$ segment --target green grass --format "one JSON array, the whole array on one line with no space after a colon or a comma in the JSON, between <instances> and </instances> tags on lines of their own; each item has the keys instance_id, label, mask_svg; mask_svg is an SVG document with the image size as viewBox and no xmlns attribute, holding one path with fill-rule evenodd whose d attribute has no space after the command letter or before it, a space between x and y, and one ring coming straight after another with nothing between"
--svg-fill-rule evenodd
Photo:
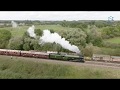
<instances>
[{"instance_id":1,"label":"green grass","mask_svg":"<svg viewBox=\"0 0 120 90\"><path fill-rule=\"evenodd\" d=\"M106 54L109 52L110 53L114 52L115 49L107 48L103 48L105 47L101 48L101 51Z\"/></svg>"},{"instance_id":2,"label":"green grass","mask_svg":"<svg viewBox=\"0 0 120 90\"><path fill-rule=\"evenodd\" d=\"M31 26L20 26L16 28L8 27L0 28L0 29L4 29L12 31L11 32L13 37L17 37L18 36L22 37L22 35L23 35L26 30L27 32L27 29ZM63 26L60 25L35 25L35 28L38 29L44 30L45 29L53 29L55 31L70 30L76 30L77 28L61 27Z\"/></svg>"},{"instance_id":3,"label":"green grass","mask_svg":"<svg viewBox=\"0 0 120 90\"><path fill-rule=\"evenodd\" d=\"M28 26L20 26L16 28L9 27L1 28L0 29L4 29L12 31L11 32L13 37L17 37L18 36L22 37L22 35L23 35L25 31L28 31L26 30L30 27Z\"/></svg>"},{"instance_id":4,"label":"green grass","mask_svg":"<svg viewBox=\"0 0 120 90\"><path fill-rule=\"evenodd\" d=\"M112 55L119 56L120 56L120 37L116 37L112 38L103 40L104 44L104 46L99 49L101 49L99 53L104 54Z\"/></svg>"},{"instance_id":5,"label":"green grass","mask_svg":"<svg viewBox=\"0 0 120 90\"><path fill-rule=\"evenodd\" d=\"M107 39L104 41L116 44L120 44L120 37L114 37L116 38Z\"/></svg>"},{"instance_id":6,"label":"green grass","mask_svg":"<svg viewBox=\"0 0 120 90\"><path fill-rule=\"evenodd\" d=\"M120 48L113 49L113 48L100 47L98 51L97 51L94 53L101 54L109 55L114 56L120 56Z\"/></svg>"},{"instance_id":7,"label":"green grass","mask_svg":"<svg viewBox=\"0 0 120 90\"><path fill-rule=\"evenodd\" d=\"M32 79L64 79L71 79L69 78L75 79L73 78L80 79L91 79L109 78L120 78L120 69L110 68L100 67L96 67L81 65L77 66L73 64L72 65L66 64L55 63L45 62L36 62L34 61L39 59L29 58L17 57L19 58L14 57L11 60L9 56L0 56L0 79Z\"/></svg>"}]
</instances>

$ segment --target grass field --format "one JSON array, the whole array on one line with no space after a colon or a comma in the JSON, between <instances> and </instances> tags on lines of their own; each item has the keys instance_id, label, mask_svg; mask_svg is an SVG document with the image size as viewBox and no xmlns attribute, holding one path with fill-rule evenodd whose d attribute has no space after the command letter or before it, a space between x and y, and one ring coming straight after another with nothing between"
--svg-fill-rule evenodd
<instances>
[{"instance_id":1,"label":"grass field","mask_svg":"<svg viewBox=\"0 0 120 90\"><path fill-rule=\"evenodd\" d=\"M14 28L10 27L0 28L0 29L4 29L12 31L11 32L13 37L17 37L18 36L22 37L22 35L23 35L25 31L28 31L26 30L30 27L28 26L19 26L21 27Z\"/></svg>"},{"instance_id":2,"label":"grass field","mask_svg":"<svg viewBox=\"0 0 120 90\"><path fill-rule=\"evenodd\" d=\"M116 44L120 44L120 37L114 37L116 38L107 39L104 41Z\"/></svg>"},{"instance_id":3,"label":"grass field","mask_svg":"<svg viewBox=\"0 0 120 90\"><path fill-rule=\"evenodd\" d=\"M104 54L108 54L109 52L109 54L115 51L115 49L107 48L103 48L105 47L101 48L102 53Z\"/></svg>"},{"instance_id":4,"label":"grass field","mask_svg":"<svg viewBox=\"0 0 120 90\"><path fill-rule=\"evenodd\" d=\"M39 61L39 59L30 58L16 57L18 58L14 57L11 60L9 56L0 56L0 79L72 79L70 78L75 79L73 78L80 79L95 79L100 78L98 79L105 78L120 78L120 69L116 68L97 67L87 66L89 65L84 65L84 63L78 66L78 65L73 64L69 64L55 63L51 61L51 62L47 60L46 61L42 60Z\"/></svg>"},{"instance_id":5,"label":"grass field","mask_svg":"<svg viewBox=\"0 0 120 90\"><path fill-rule=\"evenodd\" d=\"M114 48L116 49L112 48L100 47L99 50L98 50L95 52L93 53L102 54L115 56L120 56L120 48Z\"/></svg>"},{"instance_id":6,"label":"grass field","mask_svg":"<svg viewBox=\"0 0 120 90\"><path fill-rule=\"evenodd\" d=\"M104 40L105 46L106 47L101 47L101 52L99 52L99 53L111 55L120 56L120 37L113 37L115 38L106 39Z\"/></svg>"},{"instance_id":7,"label":"grass field","mask_svg":"<svg viewBox=\"0 0 120 90\"><path fill-rule=\"evenodd\" d=\"M66 30L76 30L77 28L61 27L63 26L60 25L35 25L35 28L38 29L44 30L45 29L53 29L54 31L58 31L61 30L59 31ZM11 32L13 37L20 36L20 37L24 34L25 30L26 32L27 30L30 26L20 26L16 28L9 27L1 28L0 29L4 29L12 31Z\"/></svg>"}]
</instances>

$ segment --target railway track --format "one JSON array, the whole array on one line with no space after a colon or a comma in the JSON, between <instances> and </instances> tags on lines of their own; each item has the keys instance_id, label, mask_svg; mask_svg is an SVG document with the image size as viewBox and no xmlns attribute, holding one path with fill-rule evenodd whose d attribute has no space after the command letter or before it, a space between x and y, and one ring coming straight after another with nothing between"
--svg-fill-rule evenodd
<instances>
[{"instance_id":1,"label":"railway track","mask_svg":"<svg viewBox=\"0 0 120 90\"><path fill-rule=\"evenodd\" d=\"M115 63L111 62L106 62L94 61L85 61L86 64L90 64L97 65L106 66L119 67L120 69L120 62L113 62Z\"/></svg>"}]
</instances>

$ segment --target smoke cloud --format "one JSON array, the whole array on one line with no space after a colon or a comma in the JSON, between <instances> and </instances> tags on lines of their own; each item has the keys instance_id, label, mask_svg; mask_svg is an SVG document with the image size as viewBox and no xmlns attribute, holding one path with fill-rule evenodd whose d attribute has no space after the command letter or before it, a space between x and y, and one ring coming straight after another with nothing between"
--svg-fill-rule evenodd
<instances>
[{"instance_id":1,"label":"smoke cloud","mask_svg":"<svg viewBox=\"0 0 120 90\"><path fill-rule=\"evenodd\" d=\"M33 24L32 26L28 28L27 32L29 33L29 36L35 38L36 36L35 31L34 33L35 26Z\"/></svg>"},{"instance_id":2,"label":"smoke cloud","mask_svg":"<svg viewBox=\"0 0 120 90\"><path fill-rule=\"evenodd\" d=\"M12 27L15 28L18 26L16 22L12 21L11 20Z\"/></svg>"},{"instance_id":3,"label":"smoke cloud","mask_svg":"<svg viewBox=\"0 0 120 90\"><path fill-rule=\"evenodd\" d=\"M70 44L69 41L65 40L65 38L61 38L61 36L57 33L52 33L48 30L43 30L43 35L44 36L40 37L40 43L38 44L42 44L47 42L51 43L56 42L54 43L59 44L64 48L77 53L80 53L80 51L77 46L73 45Z\"/></svg>"}]
</instances>

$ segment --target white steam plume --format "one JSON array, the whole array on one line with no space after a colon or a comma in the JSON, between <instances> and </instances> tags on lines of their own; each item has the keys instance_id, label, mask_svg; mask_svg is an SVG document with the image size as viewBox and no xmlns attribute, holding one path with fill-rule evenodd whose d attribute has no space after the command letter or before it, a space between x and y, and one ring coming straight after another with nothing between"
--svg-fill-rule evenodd
<instances>
[{"instance_id":1,"label":"white steam plume","mask_svg":"<svg viewBox=\"0 0 120 90\"><path fill-rule=\"evenodd\" d=\"M48 30L43 30L43 35L44 36L40 37L40 43L38 44L46 43L47 42L51 43L55 42L55 43L59 44L64 48L77 53L80 53L80 51L77 46L73 45L70 44L69 41L66 41L65 38L61 38L61 36L57 33L52 33Z\"/></svg>"},{"instance_id":2,"label":"white steam plume","mask_svg":"<svg viewBox=\"0 0 120 90\"><path fill-rule=\"evenodd\" d=\"M34 37L35 39L36 35L34 31L35 27L33 24L32 26L28 28L27 32L28 32L30 37Z\"/></svg>"},{"instance_id":3,"label":"white steam plume","mask_svg":"<svg viewBox=\"0 0 120 90\"><path fill-rule=\"evenodd\" d=\"M12 27L15 28L18 26L16 22L12 21L11 20Z\"/></svg>"}]
</instances>

